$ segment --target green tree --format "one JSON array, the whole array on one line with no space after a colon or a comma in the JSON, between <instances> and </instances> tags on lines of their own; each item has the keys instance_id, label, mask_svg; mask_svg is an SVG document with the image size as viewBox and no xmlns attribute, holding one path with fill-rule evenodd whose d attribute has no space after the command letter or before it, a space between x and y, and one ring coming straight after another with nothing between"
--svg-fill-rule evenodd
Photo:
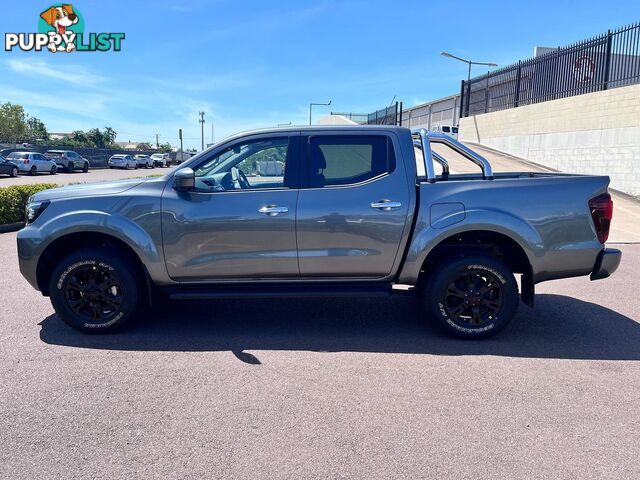
<instances>
[{"instance_id":1,"label":"green tree","mask_svg":"<svg viewBox=\"0 0 640 480\"><path fill-rule=\"evenodd\" d=\"M169 153L172 151L172 147L170 143L163 143L162 145L161 143L157 149L157 150L162 153Z\"/></svg>"},{"instance_id":2,"label":"green tree","mask_svg":"<svg viewBox=\"0 0 640 480\"><path fill-rule=\"evenodd\" d=\"M0 103L0 141L5 142L17 143L19 141L23 140L26 135L27 130L26 115L22 106L8 102L6 103Z\"/></svg>"},{"instance_id":3,"label":"green tree","mask_svg":"<svg viewBox=\"0 0 640 480\"><path fill-rule=\"evenodd\" d=\"M154 150L148 142L146 142L144 143L137 144L136 148L139 150L146 150L144 151L150 150Z\"/></svg>"},{"instance_id":4,"label":"green tree","mask_svg":"<svg viewBox=\"0 0 640 480\"><path fill-rule=\"evenodd\" d=\"M26 137L29 142L44 141L49 141L49 135L45 125L42 121L35 117L29 117L26 121L27 130L26 133Z\"/></svg>"},{"instance_id":5,"label":"green tree","mask_svg":"<svg viewBox=\"0 0 640 480\"><path fill-rule=\"evenodd\" d=\"M104 139L106 144L109 145L113 145L115 142L117 136L117 132L110 127L105 127L105 130L103 134Z\"/></svg>"}]
</instances>

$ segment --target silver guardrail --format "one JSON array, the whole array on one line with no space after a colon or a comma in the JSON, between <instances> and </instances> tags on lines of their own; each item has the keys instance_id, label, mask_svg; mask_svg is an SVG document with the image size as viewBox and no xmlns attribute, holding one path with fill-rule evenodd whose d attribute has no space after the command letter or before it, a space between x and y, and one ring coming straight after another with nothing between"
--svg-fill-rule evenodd
<instances>
[{"instance_id":1,"label":"silver guardrail","mask_svg":"<svg viewBox=\"0 0 640 480\"><path fill-rule=\"evenodd\" d=\"M441 156L431 150L431 143L439 143L444 144L481 168L483 179L492 180L494 179L492 168L489 162L482 156L470 149L460 142L445 134L430 132L423 128L411 130L412 138L421 142L425 166L426 180L431 183L435 182L436 178L434 166L434 160L442 165L441 160L445 160ZM447 177L449 171L447 163ZM443 176L445 171L443 164Z\"/></svg>"}]
</instances>

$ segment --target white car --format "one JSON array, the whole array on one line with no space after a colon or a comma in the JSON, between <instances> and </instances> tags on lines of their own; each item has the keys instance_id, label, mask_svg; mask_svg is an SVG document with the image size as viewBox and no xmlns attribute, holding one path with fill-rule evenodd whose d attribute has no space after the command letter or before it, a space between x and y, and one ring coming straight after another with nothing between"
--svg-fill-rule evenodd
<instances>
[{"instance_id":1,"label":"white car","mask_svg":"<svg viewBox=\"0 0 640 480\"><path fill-rule=\"evenodd\" d=\"M138 164L131 155L119 154L115 154L110 157L108 161L109 168L121 168L125 169L134 168L138 168Z\"/></svg>"},{"instance_id":2,"label":"white car","mask_svg":"<svg viewBox=\"0 0 640 480\"><path fill-rule=\"evenodd\" d=\"M167 153L155 153L151 155L151 156L154 166L164 167L168 167L170 162L170 155Z\"/></svg>"},{"instance_id":3,"label":"white car","mask_svg":"<svg viewBox=\"0 0 640 480\"><path fill-rule=\"evenodd\" d=\"M458 127L454 126L446 125L440 125L436 127L435 127L434 131L436 132L443 133L457 140L458 138Z\"/></svg>"},{"instance_id":4,"label":"white car","mask_svg":"<svg viewBox=\"0 0 640 480\"><path fill-rule=\"evenodd\" d=\"M133 157L136 162L138 168L154 168L154 162L150 156L143 154L137 154L133 156Z\"/></svg>"},{"instance_id":5,"label":"white car","mask_svg":"<svg viewBox=\"0 0 640 480\"><path fill-rule=\"evenodd\" d=\"M56 174L57 170L57 165L42 154L35 152L30 152L19 151L7 154L6 159L16 164L20 173L27 173L34 176L38 173L48 173L52 175Z\"/></svg>"}]
</instances>

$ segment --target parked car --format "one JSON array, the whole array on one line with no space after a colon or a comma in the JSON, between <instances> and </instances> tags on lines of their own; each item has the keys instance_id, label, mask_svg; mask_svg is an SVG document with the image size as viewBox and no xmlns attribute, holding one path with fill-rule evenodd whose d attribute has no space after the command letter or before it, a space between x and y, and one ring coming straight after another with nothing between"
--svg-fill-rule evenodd
<instances>
[{"instance_id":1,"label":"parked car","mask_svg":"<svg viewBox=\"0 0 640 480\"><path fill-rule=\"evenodd\" d=\"M50 160L43 155L37 152L29 152L17 151L9 154L6 158L17 165L20 173L27 173L34 176L38 173L48 173L52 175L56 174L57 170L57 166L56 163Z\"/></svg>"},{"instance_id":2,"label":"parked car","mask_svg":"<svg viewBox=\"0 0 640 480\"><path fill-rule=\"evenodd\" d=\"M106 332L121 328L143 314L157 296L191 300L223 297L382 294L399 293L417 295L425 310L424 316L454 336L481 339L502 330L514 317L520 300L532 308L536 283L588 274L593 281L610 276L619 266L621 251L605 247L613 209L606 176L541 173L493 173L490 162L449 136L393 126L312 126L262 130L236 135L204 151L163 177L83 186L71 186L35 193L28 205L27 226L17 234L20 270L32 286L48 296L62 321L83 332ZM433 143L442 144L480 167L477 174L450 173L444 157L429 155ZM266 177L252 175L257 160L274 157L285 164L283 175ZM435 175L434 160L442 165L443 174ZM520 293L515 275L521 275Z\"/></svg>"},{"instance_id":3,"label":"parked car","mask_svg":"<svg viewBox=\"0 0 640 480\"><path fill-rule=\"evenodd\" d=\"M455 139L458 139L458 127L454 126L446 125L440 125L435 127L434 131L438 133L442 133L446 135L450 136Z\"/></svg>"},{"instance_id":4,"label":"parked car","mask_svg":"<svg viewBox=\"0 0 640 480\"><path fill-rule=\"evenodd\" d=\"M116 154L109 157L108 164L109 168L121 168L125 169L134 168L138 168L138 164L136 160L132 156L124 154Z\"/></svg>"},{"instance_id":5,"label":"parked car","mask_svg":"<svg viewBox=\"0 0 640 480\"><path fill-rule=\"evenodd\" d=\"M59 170L71 173L75 170L80 170L84 173L89 172L89 161L74 151L64 150L48 150L44 155L49 159L53 161L57 164Z\"/></svg>"},{"instance_id":6,"label":"parked car","mask_svg":"<svg viewBox=\"0 0 640 480\"><path fill-rule=\"evenodd\" d=\"M170 166L170 155L167 153L155 153L151 155L151 159L153 160L154 166L161 167L166 167Z\"/></svg>"},{"instance_id":7,"label":"parked car","mask_svg":"<svg viewBox=\"0 0 640 480\"><path fill-rule=\"evenodd\" d=\"M136 162L138 168L154 168L154 162L149 155L139 154L137 154L133 156L133 157Z\"/></svg>"},{"instance_id":8,"label":"parked car","mask_svg":"<svg viewBox=\"0 0 640 480\"><path fill-rule=\"evenodd\" d=\"M18 177L19 169L17 163L11 161L5 158L4 156L0 155L0 175L8 175L11 177Z\"/></svg>"}]
</instances>

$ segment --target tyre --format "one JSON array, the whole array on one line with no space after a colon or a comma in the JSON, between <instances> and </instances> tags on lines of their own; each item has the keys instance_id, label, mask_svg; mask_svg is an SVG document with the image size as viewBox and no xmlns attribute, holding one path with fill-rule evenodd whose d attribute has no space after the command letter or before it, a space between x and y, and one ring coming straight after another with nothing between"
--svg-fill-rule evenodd
<instances>
[{"instance_id":1,"label":"tyre","mask_svg":"<svg viewBox=\"0 0 640 480\"><path fill-rule=\"evenodd\" d=\"M449 334L458 338L475 339L487 338L501 331L514 317L519 303L519 296L517 284L513 274L504 263L492 257L483 255L472 255L442 261L431 273L424 286L423 297L428 317L433 320Z\"/></svg>"},{"instance_id":2,"label":"tyre","mask_svg":"<svg viewBox=\"0 0 640 480\"><path fill-rule=\"evenodd\" d=\"M89 165L86 163L85 163L82 170L83 173L87 173L89 170Z\"/></svg>"},{"instance_id":3,"label":"tyre","mask_svg":"<svg viewBox=\"0 0 640 480\"><path fill-rule=\"evenodd\" d=\"M57 172L57 168L56 166L52 166L50 171L50 175L55 175Z\"/></svg>"},{"instance_id":4,"label":"tyre","mask_svg":"<svg viewBox=\"0 0 640 480\"><path fill-rule=\"evenodd\" d=\"M36 176L37 174L37 170L36 166L32 166L29 172L29 175L32 176Z\"/></svg>"},{"instance_id":5,"label":"tyre","mask_svg":"<svg viewBox=\"0 0 640 480\"><path fill-rule=\"evenodd\" d=\"M49 292L53 307L62 320L74 329L88 333L107 333L120 330L135 320L139 310L142 293L139 288L140 282L136 273L131 267L130 259L118 251L102 247L90 247L71 254L61 260L54 268L51 276Z\"/></svg>"},{"instance_id":6,"label":"tyre","mask_svg":"<svg viewBox=\"0 0 640 480\"><path fill-rule=\"evenodd\" d=\"M74 168L73 163L69 163L66 169L67 173L72 173L74 172Z\"/></svg>"},{"instance_id":7,"label":"tyre","mask_svg":"<svg viewBox=\"0 0 640 480\"><path fill-rule=\"evenodd\" d=\"M15 166L14 168L12 168L10 175L13 179L14 178L18 176L18 170Z\"/></svg>"}]
</instances>

